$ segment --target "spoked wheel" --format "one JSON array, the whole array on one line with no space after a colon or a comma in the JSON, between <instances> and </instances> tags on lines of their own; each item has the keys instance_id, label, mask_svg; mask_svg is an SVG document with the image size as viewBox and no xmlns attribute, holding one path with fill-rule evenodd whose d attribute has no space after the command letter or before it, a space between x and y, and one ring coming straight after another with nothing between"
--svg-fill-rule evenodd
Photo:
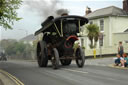
<instances>
[{"instance_id":1,"label":"spoked wheel","mask_svg":"<svg viewBox=\"0 0 128 85\"><path fill-rule=\"evenodd\" d=\"M56 48L53 48L51 61L52 63L53 69L58 69L59 67L59 54Z\"/></svg>"},{"instance_id":2,"label":"spoked wheel","mask_svg":"<svg viewBox=\"0 0 128 85\"><path fill-rule=\"evenodd\" d=\"M76 63L78 67L83 67L85 62L85 60L84 53L82 48L77 48L76 53Z\"/></svg>"},{"instance_id":3,"label":"spoked wheel","mask_svg":"<svg viewBox=\"0 0 128 85\"><path fill-rule=\"evenodd\" d=\"M47 49L46 42L44 41L40 41L37 45L37 59L39 67L47 67L48 62Z\"/></svg>"},{"instance_id":4,"label":"spoked wheel","mask_svg":"<svg viewBox=\"0 0 128 85\"><path fill-rule=\"evenodd\" d=\"M62 65L65 66L70 65L72 60L70 59L66 59L68 60L61 59L63 60L60 60Z\"/></svg>"}]
</instances>

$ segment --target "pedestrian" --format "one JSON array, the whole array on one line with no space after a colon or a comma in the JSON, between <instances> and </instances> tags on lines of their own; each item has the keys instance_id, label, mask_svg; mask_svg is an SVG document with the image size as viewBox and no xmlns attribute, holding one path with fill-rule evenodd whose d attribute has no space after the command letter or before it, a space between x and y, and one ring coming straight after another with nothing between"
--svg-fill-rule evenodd
<instances>
[{"instance_id":1,"label":"pedestrian","mask_svg":"<svg viewBox=\"0 0 128 85\"><path fill-rule=\"evenodd\" d=\"M122 58L121 63L122 67L127 67L128 65L128 57L126 53L123 54L123 60Z\"/></svg>"},{"instance_id":2,"label":"pedestrian","mask_svg":"<svg viewBox=\"0 0 128 85\"><path fill-rule=\"evenodd\" d=\"M119 53L118 55L117 53L117 58L115 60L115 66L119 66L121 62L120 62L122 58Z\"/></svg>"},{"instance_id":3,"label":"pedestrian","mask_svg":"<svg viewBox=\"0 0 128 85\"><path fill-rule=\"evenodd\" d=\"M122 58L124 51L124 50L121 40L119 43L118 49L118 53Z\"/></svg>"}]
</instances>

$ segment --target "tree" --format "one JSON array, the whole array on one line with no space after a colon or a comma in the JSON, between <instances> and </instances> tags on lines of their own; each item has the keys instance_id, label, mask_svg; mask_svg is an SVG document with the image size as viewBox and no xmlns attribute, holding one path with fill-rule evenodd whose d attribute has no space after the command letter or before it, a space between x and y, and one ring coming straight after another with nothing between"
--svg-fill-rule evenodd
<instances>
[{"instance_id":1,"label":"tree","mask_svg":"<svg viewBox=\"0 0 128 85\"><path fill-rule=\"evenodd\" d=\"M90 46L90 48L95 48L97 43L100 31L99 32L99 27L95 24L91 24L86 26L88 34L89 35L87 35L91 43Z\"/></svg>"},{"instance_id":2,"label":"tree","mask_svg":"<svg viewBox=\"0 0 128 85\"><path fill-rule=\"evenodd\" d=\"M11 25L13 25L14 21L17 21L21 19L22 18L18 18L16 10L19 9L20 4L21 6L22 0L0 0L0 26L4 27L6 29L12 29Z\"/></svg>"},{"instance_id":3,"label":"tree","mask_svg":"<svg viewBox=\"0 0 128 85\"><path fill-rule=\"evenodd\" d=\"M1 40L0 42L0 46L5 50L5 54L9 56L11 56L17 58L28 59L32 59L32 53L36 52L35 51L32 45L28 43L25 43L21 41L17 41L12 39L9 39L5 40Z\"/></svg>"}]
</instances>

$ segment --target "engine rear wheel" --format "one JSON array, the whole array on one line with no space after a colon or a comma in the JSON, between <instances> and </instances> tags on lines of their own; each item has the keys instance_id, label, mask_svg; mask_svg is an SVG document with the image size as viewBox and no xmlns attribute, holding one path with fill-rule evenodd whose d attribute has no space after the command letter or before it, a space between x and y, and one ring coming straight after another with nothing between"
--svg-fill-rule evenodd
<instances>
[{"instance_id":1,"label":"engine rear wheel","mask_svg":"<svg viewBox=\"0 0 128 85\"><path fill-rule=\"evenodd\" d=\"M57 49L55 48L53 48L51 60L53 68L54 69L58 69L59 67L59 54Z\"/></svg>"},{"instance_id":2,"label":"engine rear wheel","mask_svg":"<svg viewBox=\"0 0 128 85\"><path fill-rule=\"evenodd\" d=\"M61 60L60 61L63 66L67 66L70 65L72 60L70 59L68 59L66 60L63 59Z\"/></svg>"},{"instance_id":3,"label":"engine rear wheel","mask_svg":"<svg viewBox=\"0 0 128 85\"><path fill-rule=\"evenodd\" d=\"M44 41L40 41L37 45L37 59L39 67L47 67L48 62L47 49L46 42Z\"/></svg>"},{"instance_id":4,"label":"engine rear wheel","mask_svg":"<svg viewBox=\"0 0 128 85\"><path fill-rule=\"evenodd\" d=\"M79 68L80 66L80 68L84 66L85 60L84 52L82 48L77 48L76 53L76 63Z\"/></svg>"}]
</instances>

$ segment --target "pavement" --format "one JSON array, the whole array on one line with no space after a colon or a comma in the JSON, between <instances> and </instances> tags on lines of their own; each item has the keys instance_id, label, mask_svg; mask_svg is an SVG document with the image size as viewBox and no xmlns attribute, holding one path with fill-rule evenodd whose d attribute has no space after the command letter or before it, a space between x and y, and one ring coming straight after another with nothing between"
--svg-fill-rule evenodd
<instances>
[{"instance_id":1,"label":"pavement","mask_svg":"<svg viewBox=\"0 0 128 85\"><path fill-rule=\"evenodd\" d=\"M108 66L114 63L114 57L109 57L107 58L101 58L91 59L87 59L85 64L87 65L91 65L102 66Z\"/></svg>"},{"instance_id":2,"label":"pavement","mask_svg":"<svg viewBox=\"0 0 128 85\"><path fill-rule=\"evenodd\" d=\"M1 70L0 71L0 85L18 85L16 81L13 76L5 71Z\"/></svg>"},{"instance_id":3,"label":"pavement","mask_svg":"<svg viewBox=\"0 0 128 85\"><path fill-rule=\"evenodd\" d=\"M52 69L51 65L46 68L38 68L37 62L35 61L14 61L0 62L0 69L3 69L1 70L0 71L0 85L44 85L51 85L49 84L56 85L122 85L127 85L127 78L128 71L118 68L120 69L114 69L116 68L111 66L114 62L113 56L108 58L103 58L91 59L87 59L85 63L85 67L81 69L77 67L74 61L73 61L71 65L66 67L62 67L61 69L57 70L52 70ZM122 81L119 80L121 79ZM83 82L80 82L81 81Z\"/></svg>"}]
</instances>

